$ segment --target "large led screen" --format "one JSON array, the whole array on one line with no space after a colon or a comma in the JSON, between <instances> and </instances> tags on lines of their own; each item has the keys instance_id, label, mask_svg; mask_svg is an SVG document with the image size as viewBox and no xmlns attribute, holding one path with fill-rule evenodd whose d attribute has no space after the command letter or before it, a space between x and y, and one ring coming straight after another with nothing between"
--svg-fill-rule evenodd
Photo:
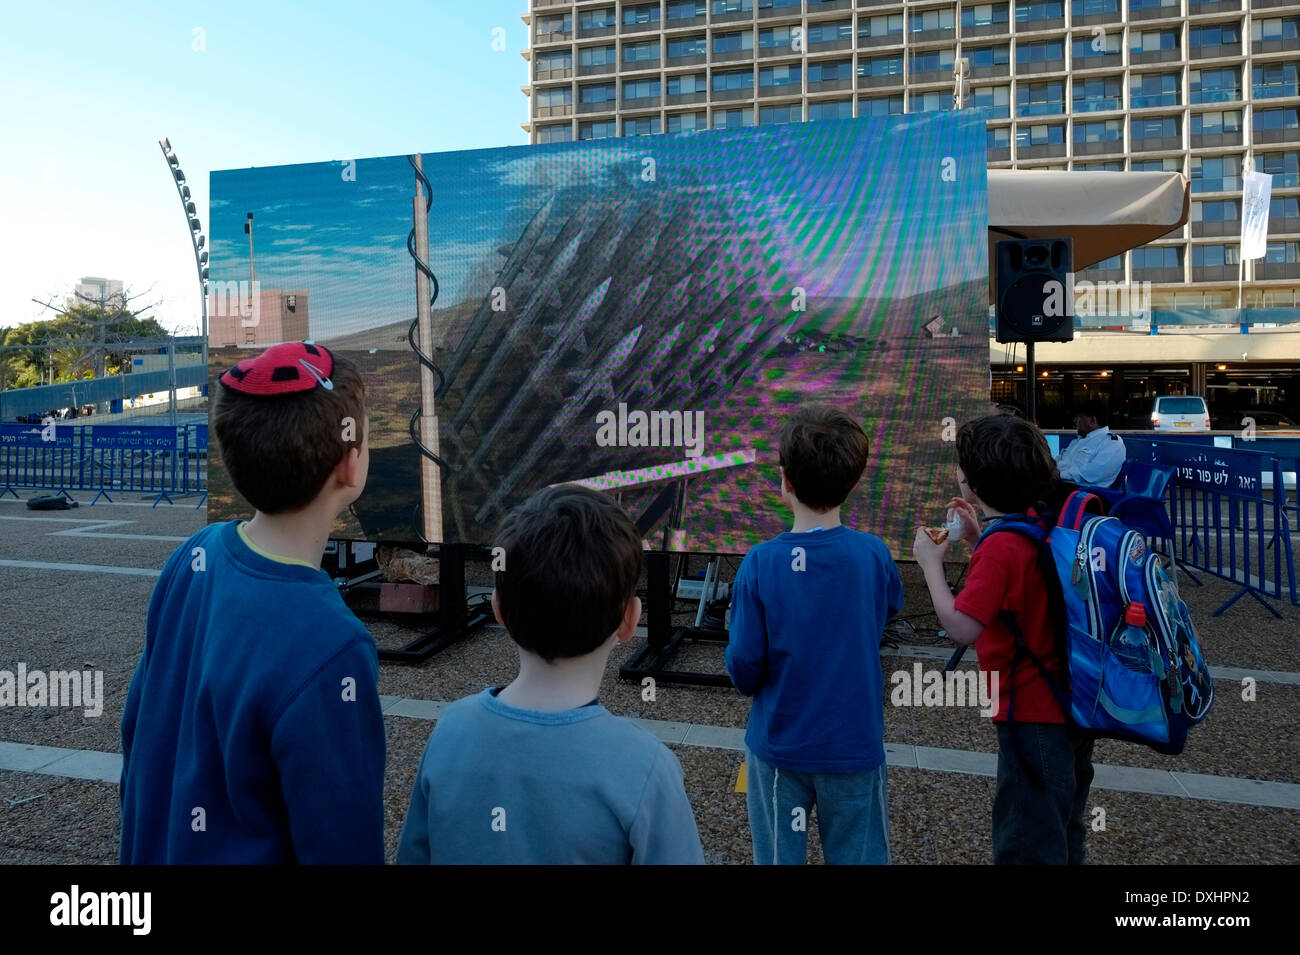
<instances>
[{"instance_id":1,"label":"large led screen","mask_svg":"<svg viewBox=\"0 0 1300 955\"><path fill-rule=\"evenodd\" d=\"M335 526L334 537L399 542L430 540L489 544L508 509L542 486L579 480L615 493L640 525L650 546L737 554L789 527L780 499L776 439L782 420L803 401L831 402L861 419L872 443L866 475L844 506L844 523L882 536L898 556L908 554L915 522L937 520L953 491L952 423L988 410L986 134L979 115L939 112L911 116L848 119L458 152L406 156L214 172L211 181L211 375L279 340L308 339L344 354L362 368L368 391L371 462L366 492ZM214 441L209 519L224 520L251 513L223 473ZM428 294L416 285L427 222Z\"/></svg>"}]
</instances>

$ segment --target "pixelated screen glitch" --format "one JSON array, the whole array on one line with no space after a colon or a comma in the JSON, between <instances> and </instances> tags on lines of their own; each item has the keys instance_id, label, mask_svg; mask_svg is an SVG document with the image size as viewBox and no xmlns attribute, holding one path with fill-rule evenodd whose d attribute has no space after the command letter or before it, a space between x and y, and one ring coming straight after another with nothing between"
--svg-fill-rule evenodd
<instances>
[{"instance_id":1,"label":"pixelated screen glitch","mask_svg":"<svg viewBox=\"0 0 1300 955\"><path fill-rule=\"evenodd\" d=\"M955 488L951 422L989 410L987 216L984 128L978 115L945 112L875 119L842 120L421 155L432 195L427 214L429 266L437 286L423 347L434 367L422 398L421 363L407 336L417 318L416 172L407 156L212 173L211 377L278 340L310 339L343 353L362 368L368 388L371 462L366 492L335 526L334 537L415 543L429 525L421 502L440 499L441 541L489 545L507 510L544 485L577 481L618 495L653 547L737 554L789 527L790 516L779 497L777 431L794 406L817 399L839 405L862 421L872 442L867 472L844 506L845 524L881 535L898 557L908 555L916 521L936 523ZM214 522L251 514L226 477L214 442L209 516ZM416 441L426 419L435 420L438 467L425 466ZM441 473L440 498L421 484Z\"/></svg>"}]
</instances>

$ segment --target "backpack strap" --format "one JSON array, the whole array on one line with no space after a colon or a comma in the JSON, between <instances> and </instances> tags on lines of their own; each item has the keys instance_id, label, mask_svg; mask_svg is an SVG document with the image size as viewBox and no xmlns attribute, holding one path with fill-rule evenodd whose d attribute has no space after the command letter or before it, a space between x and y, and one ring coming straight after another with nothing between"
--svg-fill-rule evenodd
<instances>
[{"instance_id":1,"label":"backpack strap","mask_svg":"<svg viewBox=\"0 0 1300 955\"><path fill-rule=\"evenodd\" d=\"M1069 495L1064 504L1057 525L1073 530L1080 530L1089 513L1100 515L1104 513L1102 500L1096 495L1080 490L1076 490Z\"/></svg>"}]
</instances>

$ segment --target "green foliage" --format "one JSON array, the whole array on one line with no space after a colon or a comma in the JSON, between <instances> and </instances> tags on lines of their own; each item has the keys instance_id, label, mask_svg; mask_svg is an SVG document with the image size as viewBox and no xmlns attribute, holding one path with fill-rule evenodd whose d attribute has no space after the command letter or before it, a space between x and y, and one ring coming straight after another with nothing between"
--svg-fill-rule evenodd
<instances>
[{"instance_id":1,"label":"green foliage","mask_svg":"<svg viewBox=\"0 0 1300 955\"><path fill-rule=\"evenodd\" d=\"M48 383L51 368L56 382L88 379L103 375L118 375L130 367L130 353L125 346L133 341L166 339L169 334L153 317L141 317L124 308L104 307L91 304L78 304L54 319L25 323L8 329L0 328L0 345L32 347L0 350L0 388L19 388Z\"/></svg>"}]
</instances>

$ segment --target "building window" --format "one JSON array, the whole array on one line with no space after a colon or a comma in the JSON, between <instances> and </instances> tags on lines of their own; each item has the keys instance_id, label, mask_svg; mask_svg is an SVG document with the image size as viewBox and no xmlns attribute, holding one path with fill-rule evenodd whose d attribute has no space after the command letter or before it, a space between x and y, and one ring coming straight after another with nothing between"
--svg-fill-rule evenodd
<instances>
[{"instance_id":1,"label":"building window","mask_svg":"<svg viewBox=\"0 0 1300 955\"><path fill-rule=\"evenodd\" d=\"M1233 22L1201 26L1190 26L1189 31L1189 49L1195 50L1201 47L1228 45L1240 45L1240 33L1238 24Z\"/></svg>"},{"instance_id":2,"label":"building window","mask_svg":"<svg viewBox=\"0 0 1300 955\"><path fill-rule=\"evenodd\" d=\"M1270 219L1275 220L1287 218L1300 218L1300 197L1291 196L1287 197L1272 197L1270 204Z\"/></svg>"},{"instance_id":3,"label":"building window","mask_svg":"<svg viewBox=\"0 0 1300 955\"><path fill-rule=\"evenodd\" d=\"M1292 264L1300 262L1300 242L1288 241L1290 242L1271 242L1267 244L1266 249L1265 262L1272 264Z\"/></svg>"},{"instance_id":4,"label":"building window","mask_svg":"<svg viewBox=\"0 0 1300 955\"><path fill-rule=\"evenodd\" d=\"M616 47L612 44L605 46L579 48L579 65L583 67L609 65L617 62Z\"/></svg>"},{"instance_id":5,"label":"building window","mask_svg":"<svg viewBox=\"0 0 1300 955\"><path fill-rule=\"evenodd\" d=\"M852 118L852 104L850 100L842 100L822 101L808 104L808 117L810 121L818 120Z\"/></svg>"},{"instance_id":6,"label":"building window","mask_svg":"<svg viewBox=\"0 0 1300 955\"><path fill-rule=\"evenodd\" d=\"M1148 73L1131 76L1130 95L1131 108L1137 109L1151 107L1180 105L1180 77L1178 73Z\"/></svg>"},{"instance_id":7,"label":"building window","mask_svg":"<svg viewBox=\"0 0 1300 955\"><path fill-rule=\"evenodd\" d=\"M1009 64L1010 56L1008 43L995 46L970 48L966 50L972 69L984 67L990 67Z\"/></svg>"},{"instance_id":8,"label":"building window","mask_svg":"<svg viewBox=\"0 0 1300 955\"><path fill-rule=\"evenodd\" d=\"M951 31L955 29L955 11L949 8L935 10L919 11L910 13L910 32L914 33L936 31Z\"/></svg>"},{"instance_id":9,"label":"building window","mask_svg":"<svg viewBox=\"0 0 1300 955\"><path fill-rule=\"evenodd\" d=\"M1123 121L1118 119L1112 119L1081 123L1075 122L1073 129L1073 141L1077 143L1112 142L1123 140Z\"/></svg>"},{"instance_id":10,"label":"building window","mask_svg":"<svg viewBox=\"0 0 1300 955\"><path fill-rule=\"evenodd\" d=\"M658 22L660 18L660 7L658 3L650 3L624 7L622 21L624 25L646 24Z\"/></svg>"},{"instance_id":11,"label":"building window","mask_svg":"<svg viewBox=\"0 0 1300 955\"><path fill-rule=\"evenodd\" d=\"M667 5L667 20L673 20L692 19L698 17L704 17L706 13L706 3L702 0L671 0Z\"/></svg>"},{"instance_id":12,"label":"building window","mask_svg":"<svg viewBox=\"0 0 1300 955\"><path fill-rule=\"evenodd\" d=\"M853 75L852 66L852 60L846 60L812 63L808 67L808 83L842 80L851 80ZM898 65L896 72L902 73L902 60L900 56L894 58Z\"/></svg>"},{"instance_id":13,"label":"building window","mask_svg":"<svg viewBox=\"0 0 1300 955\"><path fill-rule=\"evenodd\" d=\"M961 8L962 26L966 28L1001 25L1009 24L1009 7L1007 3L997 3L995 4L981 4Z\"/></svg>"},{"instance_id":14,"label":"building window","mask_svg":"<svg viewBox=\"0 0 1300 955\"><path fill-rule=\"evenodd\" d=\"M1217 222L1227 221L1234 222L1240 220L1240 201L1233 199L1197 201L1191 203L1191 221L1198 222L1204 221Z\"/></svg>"},{"instance_id":15,"label":"building window","mask_svg":"<svg viewBox=\"0 0 1300 955\"><path fill-rule=\"evenodd\" d=\"M617 136L617 125L614 119L595 121L579 123L579 140L586 140L604 138L612 138Z\"/></svg>"},{"instance_id":16,"label":"building window","mask_svg":"<svg viewBox=\"0 0 1300 955\"><path fill-rule=\"evenodd\" d=\"M986 145L989 150L1010 148L1010 127L988 127L986 133Z\"/></svg>"},{"instance_id":17,"label":"building window","mask_svg":"<svg viewBox=\"0 0 1300 955\"><path fill-rule=\"evenodd\" d=\"M690 56L702 56L707 55L707 37L702 35L687 37L667 39L667 55L669 59Z\"/></svg>"},{"instance_id":18,"label":"building window","mask_svg":"<svg viewBox=\"0 0 1300 955\"><path fill-rule=\"evenodd\" d=\"M1038 42L1017 44L1017 64L1048 62L1063 59L1064 53L1063 40L1048 40Z\"/></svg>"},{"instance_id":19,"label":"building window","mask_svg":"<svg viewBox=\"0 0 1300 955\"><path fill-rule=\"evenodd\" d=\"M829 43L841 40L851 40L853 36L851 20L815 23L808 25L807 38L810 45Z\"/></svg>"},{"instance_id":20,"label":"building window","mask_svg":"<svg viewBox=\"0 0 1300 955\"><path fill-rule=\"evenodd\" d=\"M543 16L539 18L537 32L539 37L562 33L570 33L572 29L572 18L570 14Z\"/></svg>"},{"instance_id":21,"label":"building window","mask_svg":"<svg viewBox=\"0 0 1300 955\"><path fill-rule=\"evenodd\" d=\"M658 40L632 43L624 43L623 48L624 54L623 58L625 63L656 61L660 58L660 46Z\"/></svg>"},{"instance_id":22,"label":"building window","mask_svg":"<svg viewBox=\"0 0 1300 955\"><path fill-rule=\"evenodd\" d=\"M945 91L932 91L930 92L914 92L911 96L911 111L916 113L948 110L952 109L952 93Z\"/></svg>"},{"instance_id":23,"label":"building window","mask_svg":"<svg viewBox=\"0 0 1300 955\"><path fill-rule=\"evenodd\" d=\"M707 74L700 73L698 74L670 75L666 79L668 95L681 95L707 92Z\"/></svg>"},{"instance_id":24,"label":"building window","mask_svg":"<svg viewBox=\"0 0 1300 955\"><path fill-rule=\"evenodd\" d=\"M1122 77L1079 78L1074 80L1072 86L1073 112L1080 113L1122 109Z\"/></svg>"},{"instance_id":25,"label":"building window","mask_svg":"<svg viewBox=\"0 0 1300 955\"><path fill-rule=\"evenodd\" d=\"M685 113L671 114L667 116L667 129L669 133L701 130L707 128L707 114L702 111Z\"/></svg>"},{"instance_id":26,"label":"building window","mask_svg":"<svg viewBox=\"0 0 1300 955\"><path fill-rule=\"evenodd\" d=\"M1253 114L1253 125L1256 133L1268 130L1295 131L1300 130L1300 109L1292 108L1277 108L1264 110L1256 109Z\"/></svg>"},{"instance_id":27,"label":"building window","mask_svg":"<svg viewBox=\"0 0 1300 955\"><path fill-rule=\"evenodd\" d=\"M1089 16L1119 12L1119 0L1072 0L1071 8L1073 17Z\"/></svg>"},{"instance_id":28,"label":"building window","mask_svg":"<svg viewBox=\"0 0 1300 955\"><path fill-rule=\"evenodd\" d=\"M890 95L892 96L864 99L859 102L859 116L881 117L891 115L900 115L904 113L904 103L902 94Z\"/></svg>"},{"instance_id":29,"label":"building window","mask_svg":"<svg viewBox=\"0 0 1300 955\"><path fill-rule=\"evenodd\" d=\"M571 125L566 124L552 124L540 126L539 131L538 142L542 144L561 142L568 142L572 140Z\"/></svg>"},{"instance_id":30,"label":"building window","mask_svg":"<svg viewBox=\"0 0 1300 955\"><path fill-rule=\"evenodd\" d=\"M660 120L658 116L643 117L624 119L623 136L649 135L658 134L661 130Z\"/></svg>"},{"instance_id":31,"label":"building window","mask_svg":"<svg viewBox=\"0 0 1300 955\"><path fill-rule=\"evenodd\" d=\"M1156 117L1152 118L1133 119L1131 132L1133 140L1144 139L1153 139L1176 138L1180 136L1179 126L1177 117Z\"/></svg>"},{"instance_id":32,"label":"building window","mask_svg":"<svg viewBox=\"0 0 1300 955\"><path fill-rule=\"evenodd\" d=\"M901 56L887 56L859 60L858 75L866 77L875 77L897 75L901 75L903 71L903 60ZM809 82L814 82L820 79L833 79L844 78L843 68L839 68L829 76L818 76L815 72L823 64L809 64ZM836 63L836 67L843 66Z\"/></svg>"},{"instance_id":33,"label":"building window","mask_svg":"<svg viewBox=\"0 0 1300 955\"><path fill-rule=\"evenodd\" d=\"M1193 267L1211 267L1234 266L1239 264L1239 246L1233 245L1192 245Z\"/></svg>"},{"instance_id":34,"label":"building window","mask_svg":"<svg viewBox=\"0 0 1300 955\"><path fill-rule=\"evenodd\" d=\"M1171 30L1160 30L1156 31L1130 31L1130 49L1132 53L1149 53L1179 49L1178 32Z\"/></svg>"},{"instance_id":35,"label":"building window","mask_svg":"<svg viewBox=\"0 0 1300 955\"><path fill-rule=\"evenodd\" d=\"M713 0L712 8L712 12L715 16L732 13L752 12L753 8L753 0Z\"/></svg>"},{"instance_id":36,"label":"building window","mask_svg":"<svg viewBox=\"0 0 1300 955\"><path fill-rule=\"evenodd\" d=\"M903 32L903 14L884 14L867 17L860 17L859 24L859 38L873 38L895 36L900 36Z\"/></svg>"},{"instance_id":37,"label":"building window","mask_svg":"<svg viewBox=\"0 0 1300 955\"><path fill-rule=\"evenodd\" d=\"M714 71L713 76L712 88L715 92L730 90L753 89L753 72L751 68L746 70L722 71Z\"/></svg>"},{"instance_id":38,"label":"building window","mask_svg":"<svg viewBox=\"0 0 1300 955\"><path fill-rule=\"evenodd\" d=\"M1228 110L1191 114L1191 131L1193 135L1215 135L1240 132L1241 128L1242 112L1238 110Z\"/></svg>"},{"instance_id":39,"label":"building window","mask_svg":"<svg viewBox=\"0 0 1300 955\"><path fill-rule=\"evenodd\" d=\"M797 64L759 68L759 84L760 88L777 87L793 87L793 91L798 91L802 82L801 67Z\"/></svg>"},{"instance_id":40,"label":"building window","mask_svg":"<svg viewBox=\"0 0 1300 955\"><path fill-rule=\"evenodd\" d=\"M1010 118L1010 88L1006 86L995 86L993 87L978 87L973 90L972 98L974 107L987 109L991 118Z\"/></svg>"},{"instance_id":41,"label":"building window","mask_svg":"<svg viewBox=\"0 0 1300 955\"><path fill-rule=\"evenodd\" d=\"M539 52L536 59L536 69L539 74L544 72L570 70L572 66L572 55L570 51Z\"/></svg>"},{"instance_id":42,"label":"building window","mask_svg":"<svg viewBox=\"0 0 1300 955\"><path fill-rule=\"evenodd\" d=\"M1241 188L1240 169L1240 157L1230 155L1217 157L1191 157L1191 193L1230 191Z\"/></svg>"},{"instance_id":43,"label":"building window","mask_svg":"<svg viewBox=\"0 0 1300 955\"><path fill-rule=\"evenodd\" d=\"M1064 13L1062 0L1019 0L1016 4L1016 22L1020 24L1038 21L1063 19Z\"/></svg>"},{"instance_id":44,"label":"building window","mask_svg":"<svg viewBox=\"0 0 1300 955\"><path fill-rule=\"evenodd\" d=\"M713 53L719 53L753 50L753 33L749 30L738 32L715 34L713 40Z\"/></svg>"},{"instance_id":45,"label":"building window","mask_svg":"<svg viewBox=\"0 0 1300 955\"><path fill-rule=\"evenodd\" d=\"M754 122L753 108L736 109L715 110L713 114L713 129L720 129L739 128L743 126L752 126Z\"/></svg>"},{"instance_id":46,"label":"building window","mask_svg":"<svg viewBox=\"0 0 1300 955\"><path fill-rule=\"evenodd\" d=\"M535 91L537 108L572 106L572 93L571 86L546 87L540 88Z\"/></svg>"},{"instance_id":47,"label":"building window","mask_svg":"<svg viewBox=\"0 0 1300 955\"><path fill-rule=\"evenodd\" d=\"M911 68L913 73L945 71L943 72L952 72L955 62L955 54L953 50L921 51L913 54Z\"/></svg>"},{"instance_id":48,"label":"building window","mask_svg":"<svg viewBox=\"0 0 1300 955\"><path fill-rule=\"evenodd\" d=\"M579 86L579 102L584 104L591 103L611 102L616 99L615 84L611 83Z\"/></svg>"},{"instance_id":49,"label":"building window","mask_svg":"<svg viewBox=\"0 0 1300 955\"><path fill-rule=\"evenodd\" d=\"M1130 12L1136 12L1141 10L1157 8L1177 8L1179 5L1179 0L1129 0L1129 4ZM1174 15L1176 11L1171 9L1168 15Z\"/></svg>"},{"instance_id":50,"label":"building window","mask_svg":"<svg viewBox=\"0 0 1300 955\"><path fill-rule=\"evenodd\" d=\"M656 79L623 81L623 97L625 101L654 98L660 96L660 81Z\"/></svg>"},{"instance_id":51,"label":"building window","mask_svg":"<svg viewBox=\"0 0 1300 955\"><path fill-rule=\"evenodd\" d=\"M777 106L769 106L760 108L759 115L760 124L802 122L802 105L797 103Z\"/></svg>"},{"instance_id":52,"label":"building window","mask_svg":"<svg viewBox=\"0 0 1300 955\"><path fill-rule=\"evenodd\" d=\"M793 50L794 43L790 25L770 28L760 29L758 44L760 49L787 48Z\"/></svg>"},{"instance_id":53,"label":"building window","mask_svg":"<svg viewBox=\"0 0 1300 955\"><path fill-rule=\"evenodd\" d=\"M1273 189L1300 187L1300 152L1274 152L1272 153L1259 153L1256 157L1256 167L1258 171L1273 176Z\"/></svg>"},{"instance_id":54,"label":"building window","mask_svg":"<svg viewBox=\"0 0 1300 955\"><path fill-rule=\"evenodd\" d=\"M1016 132L1017 145L1022 148L1031 146L1060 145L1064 144L1064 125L1035 125L1031 126L1019 125Z\"/></svg>"},{"instance_id":55,"label":"building window","mask_svg":"<svg viewBox=\"0 0 1300 955\"><path fill-rule=\"evenodd\" d=\"M584 30L602 29L612 27L616 25L615 7L610 7L588 10L579 12L579 25Z\"/></svg>"},{"instance_id":56,"label":"building window","mask_svg":"<svg viewBox=\"0 0 1300 955\"><path fill-rule=\"evenodd\" d=\"M1300 37L1300 17L1283 17L1261 19L1257 18L1252 20L1252 40L1257 43L1266 41L1287 40L1295 40Z\"/></svg>"},{"instance_id":57,"label":"building window","mask_svg":"<svg viewBox=\"0 0 1300 955\"><path fill-rule=\"evenodd\" d=\"M1178 172L1182 171L1181 159L1173 157L1155 159L1133 160L1131 166L1131 171L1149 171Z\"/></svg>"},{"instance_id":58,"label":"building window","mask_svg":"<svg viewBox=\"0 0 1300 955\"><path fill-rule=\"evenodd\" d=\"M1076 61L1085 61L1084 65L1087 66L1086 61L1093 58L1113 56L1119 56L1121 52L1121 40L1119 32L1108 32L1101 36L1090 38L1077 38L1072 41L1072 58Z\"/></svg>"},{"instance_id":59,"label":"building window","mask_svg":"<svg viewBox=\"0 0 1300 955\"><path fill-rule=\"evenodd\" d=\"M1076 162L1073 168L1077 171L1123 171L1123 163L1118 161L1106 161L1104 162L1088 162L1084 163ZM1098 265L1089 268L1099 268L1102 266Z\"/></svg>"},{"instance_id":60,"label":"building window","mask_svg":"<svg viewBox=\"0 0 1300 955\"><path fill-rule=\"evenodd\" d=\"M1253 96L1258 99L1300 95L1300 88L1297 83L1297 64L1293 62L1273 63L1254 67L1252 71Z\"/></svg>"},{"instance_id":61,"label":"building window","mask_svg":"<svg viewBox=\"0 0 1300 955\"><path fill-rule=\"evenodd\" d=\"M759 9L787 8L792 7L800 7L803 0L759 0L758 5Z\"/></svg>"},{"instance_id":62,"label":"building window","mask_svg":"<svg viewBox=\"0 0 1300 955\"><path fill-rule=\"evenodd\" d=\"M1020 83L1017 88L1017 117L1064 114L1064 83L1060 81L1043 83Z\"/></svg>"},{"instance_id":63,"label":"building window","mask_svg":"<svg viewBox=\"0 0 1300 955\"><path fill-rule=\"evenodd\" d=\"M1132 250L1134 271L1141 269L1181 269L1181 250L1177 247L1145 247Z\"/></svg>"},{"instance_id":64,"label":"building window","mask_svg":"<svg viewBox=\"0 0 1300 955\"><path fill-rule=\"evenodd\" d=\"M1189 99L1192 104L1237 101L1242 99L1240 84L1240 67L1227 67L1215 69L1188 70Z\"/></svg>"}]
</instances>

